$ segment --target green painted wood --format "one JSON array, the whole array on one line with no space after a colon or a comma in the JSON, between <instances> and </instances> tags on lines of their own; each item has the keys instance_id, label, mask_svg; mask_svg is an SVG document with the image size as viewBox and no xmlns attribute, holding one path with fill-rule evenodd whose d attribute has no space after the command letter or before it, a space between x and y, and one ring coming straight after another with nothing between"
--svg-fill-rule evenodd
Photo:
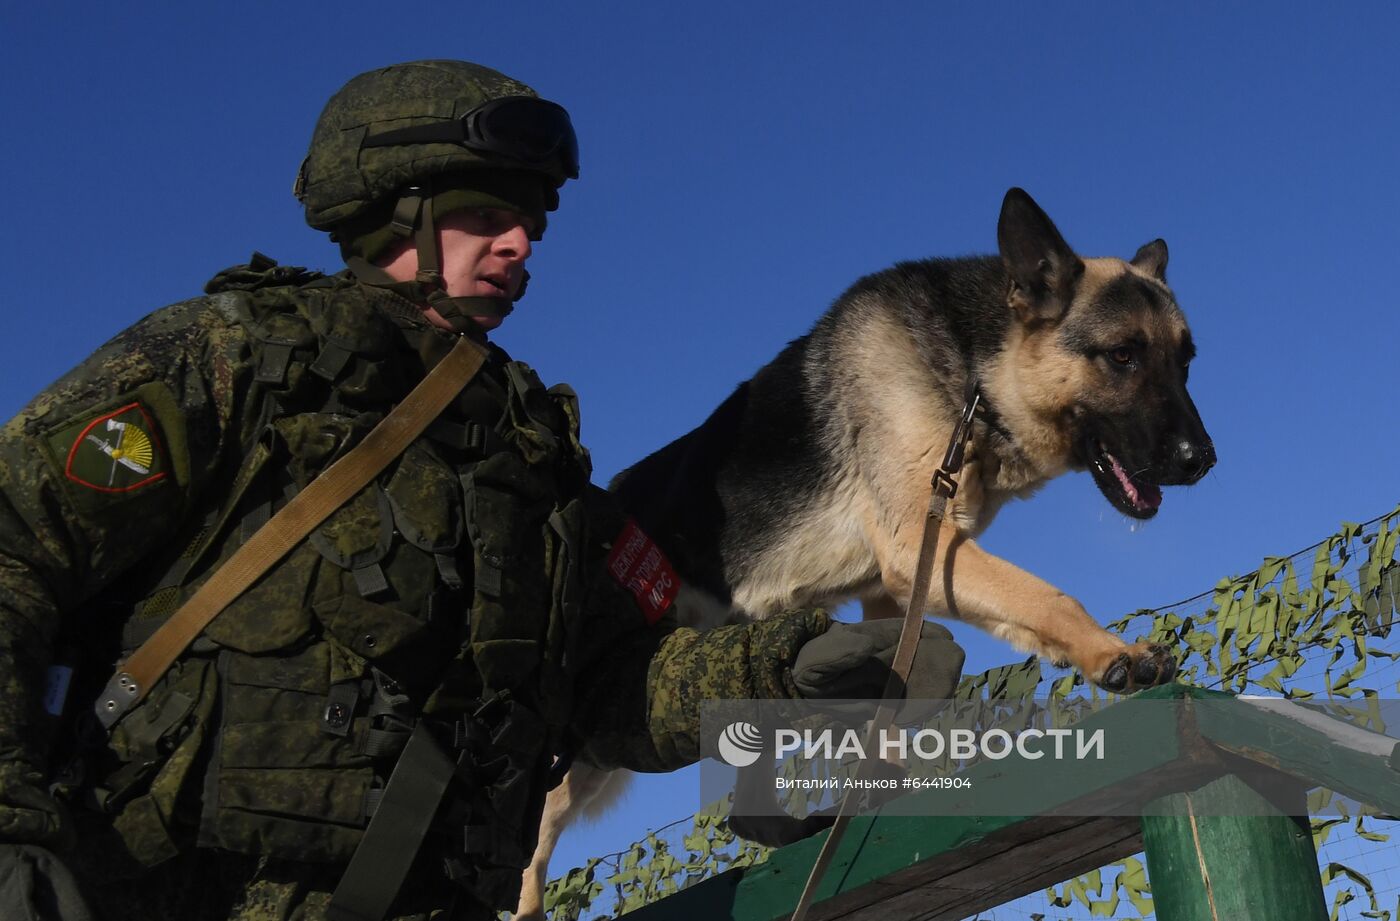
<instances>
[{"instance_id":1,"label":"green painted wood","mask_svg":"<svg viewBox=\"0 0 1400 921\"><path fill-rule=\"evenodd\" d=\"M926 791L900 798L898 808L905 816L873 815L853 819L817 892L815 905L873 884L882 878L930 858L960 849L1036 815L1108 790L1130 799L1135 777L1172 765L1180 756L1175 708L1157 707L1128 713L1113 706L1085 718L1075 726L1091 732L1102 727L1108 737L1117 740L1114 757L1101 761L981 762L960 775L970 779L971 789L952 791ZM822 833L774 852L764 864L751 868L739 884L734 921L763 921L784 915L795 905L826 835ZM1153 690L1154 699L1181 699L1186 691L1179 685Z\"/></svg>"},{"instance_id":2,"label":"green painted wood","mask_svg":"<svg viewBox=\"0 0 1400 921\"><path fill-rule=\"evenodd\" d=\"M726 871L692 885L674 894L627 913L628 921L718 921L733 918L736 892L739 883L750 868L741 867Z\"/></svg>"},{"instance_id":3,"label":"green painted wood","mask_svg":"<svg viewBox=\"0 0 1400 921\"><path fill-rule=\"evenodd\" d=\"M1171 685L1136 694L1134 700L1185 701L1184 707L1104 709L1078 725L1106 729L1111 739L1128 740L1126 753L1099 764L1075 761L1010 764L986 761L964 773L974 782L971 790L925 792L899 798L881 814L855 818L818 893L812 918L857 920L916 917L954 921L1137 852L1152 834L1148 870L1169 889L1189 867L1180 854L1188 797L1238 795L1241 772L1263 789L1260 777L1289 781L1284 798L1321 784L1392 813L1400 813L1400 772L1392 768L1385 737L1301 717L1297 710L1263 710L1223 693ZM1217 890L1217 919L1313 920L1321 903L1320 879L1307 825L1278 814L1227 819L1197 816L1195 836L1205 833L1213 867L1229 892L1253 891L1260 879L1275 891L1288 892L1288 913L1246 914ZM824 839L823 834L774 852L765 864L719 875L630 915L641 921L679 921L693 918L770 921L790 914ZM1133 807L1164 813L1145 820L984 814L1010 811L1025 790L1024 815L1066 804L1105 803L1104 813ZM935 798L973 817L891 815L892 811L935 811L924 800ZM1162 921L1195 921L1197 914L1161 915ZM1165 902L1191 905L1184 895L1166 894ZM1306 815L1300 802L1284 811ZM1244 800L1230 800L1238 813Z\"/></svg>"},{"instance_id":4,"label":"green painted wood","mask_svg":"<svg viewBox=\"0 0 1400 921\"><path fill-rule=\"evenodd\" d=\"M1400 760L1393 755L1400 746L1391 738L1363 730L1294 703L1268 702L1283 709L1271 711L1227 695L1212 694L1192 700L1195 725L1200 734L1218 748L1297 777L1308 785L1325 787L1390 814L1400 815Z\"/></svg>"},{"instance_id":5,"label":"green painted wood","mask_svg":"<svg viewBox=\"0 0 1400 921\"><path fill-rule=\"evenodd\" d=\"M1225 775L1192 792L1171 794L1149 805L1156 814L1142 818L1146 862L1158 921L1325 921L1328 917L1302 789L1294 789L1293 805L1301 817L1282 815L1223 815L1227 812L1272 811L1268 799L1238 775Z\"/></svg>"},{"instance_id":6,"label":"green painted wood","mask_svg":"<svg viewBox=\"0 0 1400 921\"><path fill-rule=\"evenodd\" d=\"M1131 817L1038 817L988 832L986 836L893 873L858 890L817 904L812 919L839 918L849 921L872 921L916 917L930 921L959 921L1024 894L1037 891L1143 850L1139 820ZM739 883L757 867L727 871L628 914L627 921L681 921L764 917L787 918L792 906L783 904L776 909L747 893L744 903L739 902ZM934 825L938 818L905 819Z\"/></svg>"},{"instance_id":7,"label":"green painted wood","mask_svg":"<svg viewBox=\"0 0 1400 921\"><path fill-rule=\"evenodd\" d=\"M1144 775L1169 769L1181 759L1174 711L1165 707L1128 715L1109 707L1078 724L1089 731L1099 728L1123 743L1123 755L1099 763L1071 760L1024 763L983 762L963 774L973 783L968 790L927 791L899 798L899 811L915 815L874 814L854 819L818 892L816 918L853 912L898 894L881 882L901 873L942 880L965 869L966 857L988 860L1004 856L1005 873L990 877L967 894L969 908L961 917L1048 885L1014 853L1048 836L1057 835L1057 847L1075 853L1077 829L1092 827L1102 836L1104 823L1090 817L1030 818L1026 816L1104 793L1117 805L1142 800L1135 781ZM796 902L825 837L824 833L774 852L765 864L716 876L637 913L638 921L699 917L753 921L785 917ZM1117 828L1134 822L1108 823L1110 842L1079 848L1077 854L1098 854L1101 864L1137 851L1137 831ZM1155 699L1181 699L1187 692L1177 685L1151 691ZM958 816L917 815L942 811L962 813ZM1066 869L1066 876L1095 868L1087 865L1082 869ZM1019 815L987 815L1017 810L1025 810Z\"/></svg>"}]
</instances>

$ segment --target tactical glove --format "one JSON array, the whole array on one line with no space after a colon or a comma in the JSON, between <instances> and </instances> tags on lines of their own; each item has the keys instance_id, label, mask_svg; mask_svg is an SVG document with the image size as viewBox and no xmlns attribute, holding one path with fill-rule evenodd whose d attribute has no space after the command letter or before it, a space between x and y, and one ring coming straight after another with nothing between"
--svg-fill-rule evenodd
<instances>
[{"instance_id":1,"label":"tactical glove","mask_svg":"<svg viewBox=\"0 0 1400 921\"><path fill-rule=\"evenodd\" d=\"M826 633L807 642L798 653L792 671L794 684L803 696L809 698L876 699L883 695L903 623L898 619L882 619L854 624L834 623ZM906 700L945 700L951 697L960 680L965 653L953 640L951 633L938 623L925 622L907 685Z\"/></svg>"},{"instance_id":2,"label":"tactical glove","mask_svg":"<svg viewBox=\"0 0 1400 921\"><path fill-rule=\"evenodd\" d=\"M96 921L96 917L86 904L73 874L52 852L40 846L24 844L0 844L0 917L10 921Z\"/></svg>"}]
</instances>

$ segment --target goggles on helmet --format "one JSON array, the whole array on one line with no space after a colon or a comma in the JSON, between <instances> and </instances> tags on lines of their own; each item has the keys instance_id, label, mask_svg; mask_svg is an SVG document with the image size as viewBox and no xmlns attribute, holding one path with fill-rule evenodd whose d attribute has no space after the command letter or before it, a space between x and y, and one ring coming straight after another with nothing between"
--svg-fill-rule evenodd
<instances>
[{"instance_id":1,"label":"goggles on helmet","mask_svg":"<svg viewBox=\"0 0 1400 921\"><path fill-rule=\"evenodd\" d=\"M393 129L368 135L361 144L363 148L429 143L457 143L472 150L501 155L529 166L547 166L557 160L568 178L578 179L578 143L567 111L559 104L528 96L510 96L493 99L467 112L459 119L432 124Z\"/></svg>"}]
</instances>

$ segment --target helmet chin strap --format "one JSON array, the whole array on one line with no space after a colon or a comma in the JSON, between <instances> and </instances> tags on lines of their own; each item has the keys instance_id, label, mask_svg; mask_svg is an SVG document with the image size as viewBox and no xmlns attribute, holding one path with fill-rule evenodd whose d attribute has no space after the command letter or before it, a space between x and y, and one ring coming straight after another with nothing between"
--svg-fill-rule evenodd
<instances>
[{"instance_id":1,"label":"helmet chin strap","mask_svg":"<svg viewBox=\"0 0 1400 921\"><path fill-rule=\"evenodd\" d=\"M422 185L410 187L396 205L391 225L396 234L406 237L412 234L415 239L418 267L413 281L396 280L381 268L358 256L346 260L347 267L363 283L390 290L422 306L431 307L459 334L471 334L483 332L474 317L505 317L513 310L513 299L505 297L473 296L448 296L441 270L441 257L435 227L431 181L427 180ZM514 299L523 297L528 279L527 272Z\"/></svg>"}]
</instances>

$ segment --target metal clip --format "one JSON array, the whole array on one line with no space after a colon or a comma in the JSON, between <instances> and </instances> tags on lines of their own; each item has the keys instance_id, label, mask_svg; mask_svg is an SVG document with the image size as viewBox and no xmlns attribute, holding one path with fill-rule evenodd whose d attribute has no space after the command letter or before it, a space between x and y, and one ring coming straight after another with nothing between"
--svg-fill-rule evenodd
<instances>
[{"instance_id":1,"label":"metal clip","mask_svg":"<svg viewBox=\"0 0 1400 921\"><path fill-rule=\"evenodd\" d=\"M139 698L141 690L133 676L125 672L118 672L108 683L99 697L95 709L96 716L105 728L110 729L126 712L131 705Z\"/></svg>"},{"instance_id":2,"label":"metal clip","mask_svg":"<svg viewBox=\"0 0 1400 921\"><path fill-rule=\"evenodd\" d=\"M981 402L980 391L974 383L951 437L942 465L941 472L955 474L960 471L963 465L966 446L971 437L973 421ZM937 475L933 482L938 483Z\"/></svg>"}]
</instances>

